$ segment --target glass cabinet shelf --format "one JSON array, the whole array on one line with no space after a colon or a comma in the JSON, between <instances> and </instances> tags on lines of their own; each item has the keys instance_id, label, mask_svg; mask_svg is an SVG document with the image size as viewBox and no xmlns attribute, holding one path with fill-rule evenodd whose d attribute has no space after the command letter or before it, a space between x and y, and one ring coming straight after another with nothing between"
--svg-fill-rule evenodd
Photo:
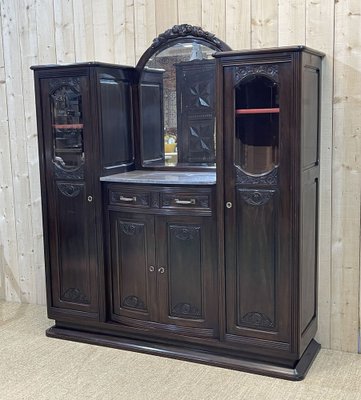
<instances>
[{"instance_id":1,"label":"glass cabinet shelf","mask_svg":"<svg viewBox=\"0 0 361 400\"><path fill-rule=\"evenodd\" d=\"M239 115L244 114L263 114L274 113L278 113L280 112L280 108L252 108L248 109L236 109L235 113Z\"/></svg>"},{"instance_id":2,"label":"glass cabinet shelf","mask_svg":"<svg viewBox=\"0 0 361 400\"><path fill-rule=\"evenodd\" d=\"M53 124L53 128L58 129L83 129L83 124Z\"/></svg>"}]
</instances>

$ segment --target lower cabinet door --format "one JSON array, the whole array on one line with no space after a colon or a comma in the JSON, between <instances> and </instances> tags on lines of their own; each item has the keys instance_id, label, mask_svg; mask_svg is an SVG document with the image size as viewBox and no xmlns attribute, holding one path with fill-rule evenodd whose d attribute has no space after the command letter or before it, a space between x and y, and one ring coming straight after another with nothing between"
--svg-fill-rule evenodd
<instances>
[{"instance_id":1,"label":"lower cabinet door","mask_svg":"<svg viewBox=\"0 0 361 400\"><path fill-rule=\"evenodd\" d=\"M110 276L112 294L111 299L112 320L130 324L136 324L136 320L154 320L156 316L154 310L156 310L154 301L155 297L156 279L155 253L154 238L154 216L128 212L110 212L110 221L111 277Z\"/></svg>"},{"instance_id":2,"label":"lower cabinet door","mask_svg":"<svg viewBox=\"0 0 361 400\"><path fill-rule=\"evenodd\" d=\"M216 263L217 257L216 253L215 226L211 217L158 216L156 220L156 233L158 296L159 318L163 328L175 332L187 335L212 337L216 334L215 330L218 323L218 292L216 282Z\"/></svg>"}]
</instances>

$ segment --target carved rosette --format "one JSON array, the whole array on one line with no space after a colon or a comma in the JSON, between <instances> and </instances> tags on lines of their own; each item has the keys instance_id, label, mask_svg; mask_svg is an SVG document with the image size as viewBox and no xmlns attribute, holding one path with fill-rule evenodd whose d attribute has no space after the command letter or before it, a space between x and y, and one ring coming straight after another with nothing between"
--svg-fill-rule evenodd
<instances>
[{"instance_id":1,"label":"carved rosette","mask_svg":"<svg viewBox=\"0 0 361 400\"><path fill-rule=\"evenodd\" d=\"M236 166L236 180L237 184L241 184L264 185L277 185L278 181L278 168L274 168L272 171L266 174L258 176L249 175L245 173L242 169Z\"/></svg>"},{"instance_id":2,"label":"carved rosette","mask_svg":"<svg viewBox=\"0 0 361 400\"><path fill-rule=\"evenodd\" d=\"M146 308L144 302L138 297L134 295L129 295L131 296L127 296L123 301L122 305L123 307L134 308L141 310L146 310Z\"/></svg>"},{"instance_id":3,"label":"carved rosette","mask_svg":"<svg viewBox=\"0 0 361 400\"><path fill-rule=\"evenodd\" d=\"M258 206L266 204L269 200L274 195L274 191L250 191L246 190L248 191L240 191L242 199L248 204L252 206Z\"/></svg>"},{"instance_id":4,"label":"carved rosette","mask_svg":"<svg viewBox=\"0 0 361 400\"><path fill-rule=\"evenodd\" d=\"M152 193L151 198L151 207L154 208L159 208L159 194L157 193Z\"/></svg>"},{"instance_id":5,"label":"carved rosette","mask_svg":"<svg viewBox=\"0 0 361 400\"><path fill-rule=\"evenodd\" d=\"M192 240L199 237L200 233L200 227L177 226L176 226L171 226L170 229L171 234L172 234L178 239L184 241Z\"/></svg>"},{"instance_id":6,"label":"carved rosette","mask_svg":"<svg viewBox=\"0 0 361 400\"><path fill-rule=\"evenodd\" d=\"M81 184L75 184L61 183L57 183L57 186L60 191L64 196L69 197L73 197L71 198L77 197L83 188L83 185Z\"/></svg>"},{"instance_id":7,"label":"carved rosette","mask_svg":"<svg viewBox=\"0 0 361 400\"><path fill-rule=\"evenodd\" d=\"M80 289L76 288L69 288L63 293L62 298L62 300L69 302L84 304L90 304L90 302L86 295L82 293Z\"/></svg>"},{"instance_id":8,"label":"carved rosette","mask_svg":"<svg viewBox=\"0 0 361 400\"><path fill-rule=\"evenodd\" d=\"M263 64L259 65L253 65L239 66L235 68L234 75L234 83L237 84L242 80L250 76L261 75L265 76L278 83L279 82L278 69L278 65L268 64Z\"/></svg>"},{"instance_id":9,"label":"carved rosette","mask_svg":"<svg viewBox=\"0 0 361 400\"><path fill-rule=\"evenodd\" d=\"M258 312L248 312L248 313L244 315L241 319L241 323L244 324L251 325L260 328L273 328L274 326L274 322L266 315L262 313Z\"/></svg>"},{"instance_id":10,"label":"carved rosette","mask_svg":"<svg viewBox=\"0 0 361 400\"><path fill-rule=\"evenodd\" d=\"M179 25L175 25L171 28L167 30L154 39L151 47L155 49L163 44L169 40L179 37L193 36L194 37L206 40L212 43L217 47L221 46L222 42L213 34L209 32L205 31L200 27L187 24L183 24Z\"/></svg>"},{"instance_id":11,"label":"carved rosette","mask_svg":"<svg viewBox=\"0 0 361 400\"><path fill-rule=\"evenodd\" d=\"M172 310L171 315L175 316L184 317L189 317L194 319L197 318L201 318L201 313L199 309L195 306L191 304L187 303L179 303L174 306Z\"/></svg>"}]
</instances>

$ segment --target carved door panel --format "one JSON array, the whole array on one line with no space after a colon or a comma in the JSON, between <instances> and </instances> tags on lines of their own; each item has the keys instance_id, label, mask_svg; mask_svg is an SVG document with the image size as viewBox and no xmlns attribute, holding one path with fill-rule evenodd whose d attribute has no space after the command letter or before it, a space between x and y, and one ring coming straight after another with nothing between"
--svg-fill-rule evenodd
<instances>
[{"instance_id":1,"label":"carved door panel","mask_svg":"<svg viewBox=\"0 0 361 400\"><path fill-rule=\"evenodd\" d=\"M225 68L225 92L233 94L225 98L224 112L227 129L225 133L225 235L226 279L226 326L225 339L234 342L288 349L290 333L290 241L290 175L288 157L290 150L289 131L290 117L290 95L291 79L286 63L281 64L249 65Z\"/></svg>"},{"instance_id":2,"label":"carved door panel","mask_svg":"<svg viewBox=\"0 0 361 400\"><path fill-rule=\"evenodd\" d=\"M215 138L214 134L215 120L214 110L215 104L215 64L214 60L193 60L195 61L180 63L176 65L177 94L177 105L178 113L177 117L178 141L178 161L181 163L204 163L211 164L215 162Z\"/></svg>"},{"instance_id":3,"label":"carved door panel","mask_svg":"<svg viewBox=\"0 0 361 400\"><path fill-rule=\"evenodd\" d=\"M157 239L158 291L158 302L160 314L160 322L164 323L166 328L172 331L195 336L214 336L218 315L218 301L216 279L216 259L213 255L212 243L214 243L214 226L212 219L208 217L185 217L170 216L166 217L157 217L156 222Z\"/></svg>"},{"instance_id":4,"label":"carved door panel","mask_svg":"<svg viewBox=\"0 0 361 400\"><path fill-rule=\"evenodd\" d=\"M155 300L156 276L156 271L154 239L154 216L135 213L119 212L110 212L111 246L111 271L112 293L112 316L114 320L127 323L133 323L130 319L141 320L156 320L154 298Z\"/></svg>"},{"instance_id":5,"label":"carved door panel","mask_svg":"<svg viewBox=\"0 0 361 400\"><path fill-rule=\"evenodd\" d=\"M92 314L98 312L97 262L95 216L95 209L92 194L93 184L91 176L88 172L91 164L87 154L91 154L92 146L90 123L90 112L88 86L88 77L84 76L42 79L40 81L42 98L43 124L45 152L46 192L47 199L48 229L47 241L48 239L50 271L48 275L51 285L49 306L85 313L79 315Z\"/></svg>"}]
</instances>

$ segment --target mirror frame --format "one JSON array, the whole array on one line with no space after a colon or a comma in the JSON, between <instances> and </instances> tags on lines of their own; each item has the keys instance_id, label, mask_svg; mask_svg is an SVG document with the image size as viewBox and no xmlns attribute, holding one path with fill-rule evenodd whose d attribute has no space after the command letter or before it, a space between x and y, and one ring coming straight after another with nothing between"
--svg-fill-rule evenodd
<instances>
[{"instance_id":1,"label":"mirror frame","mask_svg":"<svg viewBox=\"0 0 361 400\"><path fill-rule=\"evenodd\" d=\"M183 43L196 42L211 48L216 52L223 51L228 51L232 50L228 45L219 39L213 34L204 30L200 27L187 24L182 24L180 25L176 25L162 33L154 39L151 45L143 54L136 65L137 77L137 88L136 93L137 101L135 107L136 107L135 136L135 152L137 163L137 169L149 169L172 170L203 170L210 169L214 170L214 167L194 166L156 166L144 166L142 160L141 122L140 91L140 84L142 73L146 65L150 58L161 51L173 46L178 43Z\"/></svg>"}]
</instances>

